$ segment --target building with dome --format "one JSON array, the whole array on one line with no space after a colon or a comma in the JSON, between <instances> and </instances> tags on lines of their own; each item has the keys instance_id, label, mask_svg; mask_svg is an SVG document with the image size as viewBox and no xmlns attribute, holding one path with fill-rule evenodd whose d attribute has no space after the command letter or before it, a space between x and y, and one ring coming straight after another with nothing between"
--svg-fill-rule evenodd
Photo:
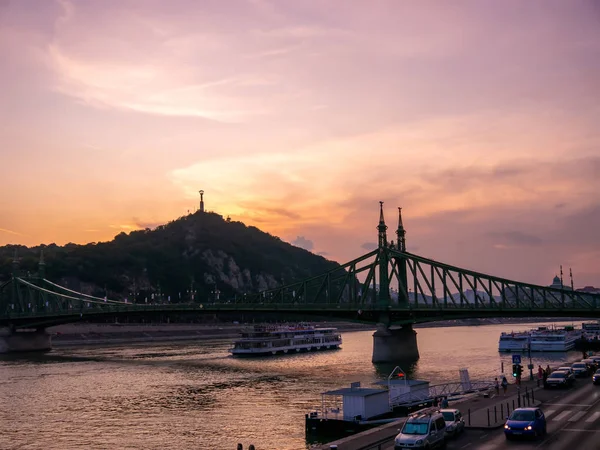
<instances>
[{"instance_id":1,"label":"building with dome","mask_svg":"<svg viewBox=\"0 0 600 450\"><path fill-rule=\"evenodd\" d=\"M569 286L565 286L562 282L558 275L555 275L555 276L551 285L547 286L551 288L552 288L568 290L572 290L573 289Z\"/></svg>"}]
</instances>

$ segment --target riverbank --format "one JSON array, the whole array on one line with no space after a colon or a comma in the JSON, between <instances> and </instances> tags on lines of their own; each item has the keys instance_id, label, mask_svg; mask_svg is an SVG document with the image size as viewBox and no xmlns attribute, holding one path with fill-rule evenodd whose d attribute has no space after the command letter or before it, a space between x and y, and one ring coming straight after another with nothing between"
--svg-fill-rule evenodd
<instances>
[{"instance_id":1,"label":"riverbank","mask_svg":"<svg viewBox=\"0 0 600 450\"><path fill-rule=\"evenodd\" d=\"M69 324L52 327L47 330L52 336L52 343L54 347L88 345L101 345L131 343L181 341L220 339L234 339L240 336L242 329L250 325L228 323L214 324L102 324L79 323L77 324ZM444 321L413 325L416 329L423 328L494 325L501 324L519 324L543 321L544 319L527 318L529 319L471 319ZM337 328L341 332L363 331L374 330L376 325L347 322L318 322L317 326L328 326ZM555 322L572 322L577 323L580 319L561 319Z\"/></svg>"},{"instance_id":2,"label":"riverbank","mask_svg":"<svg viewBox=\"0 0 600 450\"><path fill-rule=\"evenodd\" d=\"M219 339L234 339L240 336L241 330L249 325L231 324L216 324L212 325L202 324L70 324L53 327L47 330L52 336L53 347L89 345L102 345L128 343L184 341ZM362 324L342 322L318 323L319 326L335 327L342 332L374 330L375 326Z\"/></svg>"}]
</instances>

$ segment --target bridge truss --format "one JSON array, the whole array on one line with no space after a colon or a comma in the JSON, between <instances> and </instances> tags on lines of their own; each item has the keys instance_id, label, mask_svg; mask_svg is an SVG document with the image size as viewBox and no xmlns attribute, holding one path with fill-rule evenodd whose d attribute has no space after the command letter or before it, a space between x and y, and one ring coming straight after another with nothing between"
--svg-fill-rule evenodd
<instances>
[{"instance_id":1,"label":"bridge truss","mask_svg":"<svg viewBox=\"0 0 600 450\"><path fill-rule=\"evenodd\" d=\"M490 317L600 317L600 295L575 291L568 288L555 288L514 281L461 268L416 255L406 251L401 216L399 216L398 241L396 245L387 241L385 224L381 208L378 248L330 271L302 281L251 294L238 295L231 298L207 298L195 303L133 304L123 300L111 300L77 292L50 281L45 278L41 259L40 273L33 277L21 277L15 272L12 279L0 286L0 324L18 327L43 327L61 323L125 315L137 315L148 316L173 313L272 312L281 314L304 313L366 322L401 323L412 323L451 319Z\"/></svg>"}]
</instances>

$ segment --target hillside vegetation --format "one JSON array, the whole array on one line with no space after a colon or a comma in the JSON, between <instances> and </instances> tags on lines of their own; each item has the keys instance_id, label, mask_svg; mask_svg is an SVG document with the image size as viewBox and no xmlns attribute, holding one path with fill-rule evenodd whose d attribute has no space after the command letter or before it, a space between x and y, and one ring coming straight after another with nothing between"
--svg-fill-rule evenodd
<instances>
[{"instance_id":1,"label":"hillside vegetation","mask_svg":"<svg viewBox=\"0 0 600 450\"><path fill-rule=\"evenodd\" d=\"M208 299L218 291L220 296L241 295L301 280L335 268L338 264L298 247L289 244L276 237L240 222L226 221L219 214L197 212L156 228L118 234L111 242L58 246L54 244L30 248L12 245L0 247L0 281L10 279L15 249L20 262L19 269L21 274L37 272L40 252L43 248L46 265L46 278L75 290L111 298L134 298L138 302L155 300L189 301L193 293L195 299Z\"/></svg>"}]
</instances>

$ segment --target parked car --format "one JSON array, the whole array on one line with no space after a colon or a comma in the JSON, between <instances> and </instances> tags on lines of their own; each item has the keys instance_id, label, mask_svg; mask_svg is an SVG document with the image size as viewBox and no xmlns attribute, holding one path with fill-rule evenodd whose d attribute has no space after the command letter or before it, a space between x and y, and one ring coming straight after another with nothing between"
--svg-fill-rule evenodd
<instances>
[{"instance_id":1,"label":"parked car","mask_svg":"<svg viewBox=\"0 0 600 450\"><path fill-rule=\"evenodd\" d=\"M544 383L544 388L547 389L556 387L563 388L569 387L573 385L575 381L575 379L573 375L566 371L558 370L551 373L546 379Z\"/></svg>"},{"instance_id":2,"label":"parked car","mask_svg":"<svg viewBox=\"0 0 600 450\"><path fill-rule=\"evenodd\" d=\"M600 369L599 369L593 374L592 379L592 383L595 385L600 385Z\"/></svg>"},{"instance_id":3,"label":"parked car","mask_svg":"<svg viewBox=\"0 0 600 450\"><path fill-rule=\"evenodd\" d=\"M558 371L566 371L571 374L574 375L573 370L571 366L562 366L555 370Z\"/></svg>"},{"instance_id":4,"label":"parked car","mask_svg":"<svg viewBox=\"0 0 600 450\"><path fill-rule=\"evenodd\" d=\"M394 441L394 450L402 450L408 448L420 448L424 449L443 448L446 446L446 423L440 411L429 408L424 410L415 412L409 416L400 432L396 437Z\"/></svg>"},{"instance_id":5,"label":"parked car","mask_svg":"<svg viewBox=\"0 0 600 450\"><path fill-rule=\"evenodd\" d=\"M588 359L583 359L581 362L586 364L587 365L590 372L593 373L598 369L598 364L595 360L591 358L586 358Z\"/></svg>"},{"instance_id":6,"label":"parked car","mask_svg":"<svg viewBox=\"0 0 600 450\"><path fill-rule=\"evenodd\" d=\"M582 362L578 362L580 363L575 363L571 366L573 373L575 377L585 377L589 375L589 368L586 363Z\"/></svg>"},{"instance_id":7,"label":"parked car","mask_svg":"<svg viewBox=\"0 0 600 450\"><path fill-rule=\"evenodd\" d=\"M449 437L454 437L463 432L465 427L465 423L461 413L458 409L441 409L440 412L445 420L446 426L446 435Z\"/></svg>"},{"instance_id":8,"label":"parked car","mask_svg":"<svg viewBox=\"0 0 600 450\"><path fill-rule=\"evenodd\" d=\"M505 437L508 440L518 437L533 437L535 438L546 435L546 418L540 408L516 408L507 419L504 428Z\"/></svg>"}]
</instances>

